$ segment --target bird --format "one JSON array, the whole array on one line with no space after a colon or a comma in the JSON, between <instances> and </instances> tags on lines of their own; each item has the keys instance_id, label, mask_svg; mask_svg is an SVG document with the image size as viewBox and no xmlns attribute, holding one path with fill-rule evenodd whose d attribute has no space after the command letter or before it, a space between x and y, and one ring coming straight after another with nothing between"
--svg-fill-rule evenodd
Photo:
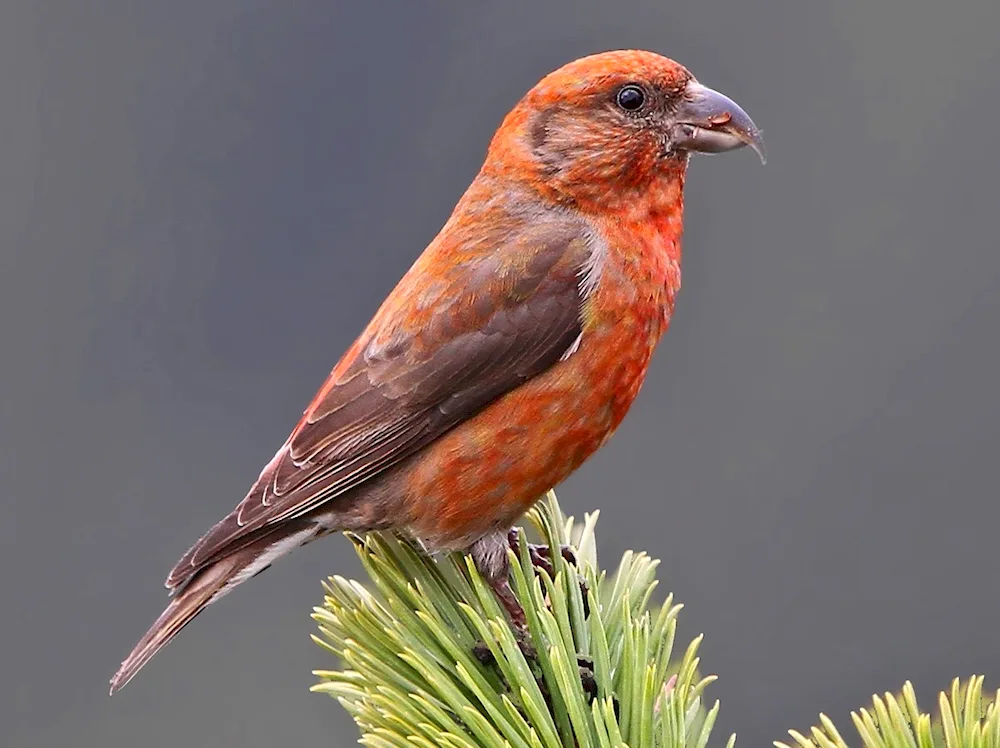
<instances>
[{"instance_id":1,"label":"bird","mask_svg":"<svg viewBox=\"0 0 1000 748\"><path fill-rule=\"evenodd\" d=\"M211 528L179 560L165 580L172 599L110 681L114 694L204 609L294 549L331 533L391 531L412 538L428 552L467 551L515 624L523 625L523 613L510 586L507 550L513 525L540 497L572 473L613 435L638 394L657 344L669 326L680 286L685 176L692 153L721 153L749 146L764 160L763 139L755 123L732 99L700 83L683 65L650 50L612 50L577 59L546 75L515 104L490 140L482 166L447 220L334 367L287 438L236 507Z\"/></svg>"}]
</instances>

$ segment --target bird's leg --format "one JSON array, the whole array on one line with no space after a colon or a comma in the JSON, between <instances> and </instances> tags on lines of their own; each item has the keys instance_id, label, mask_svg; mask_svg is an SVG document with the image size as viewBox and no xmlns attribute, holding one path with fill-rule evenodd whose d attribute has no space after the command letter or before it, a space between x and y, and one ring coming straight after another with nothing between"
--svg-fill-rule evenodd
<instances>
[{"instance_id":1,"label":"bird's leg","mask_svg":"<svg viewBox=\"0 0 1000 748\"><path fill-rule=\"evenodd\" d=\"M555 571L552 559L552 550L548 545L527 543L527 546L531 562L534 567L544 570L551 578L555 578ZM562 545L559 549L560 554L564 560L575 568L579 568L575 552L570 545ZM582 576L578 574L578 579L581 589L585 615L589 616L588 592L590 587ZM507 542L515 553L519 553L519 528L512 528L507 535Z\"/></svg>"},{"instance_id":2,"label":"bird's leg","mask_svg":"<svg viewBox=\"0 0 1000 748\"><path fill-rule=\"evenodd\" d=\"M517 552L519 545L517 529L513 529L506 533L495 533L479 540L469 550L478 570L488 582L510 618L519 648L527 659L534 660L538 655L528 633L525 611L514 594L510 581L510 565L507 553L508 546ZM593 669L593 659L584 655L578 655L577 662L582 688L591 700L597 696L597 685ZM553 577L554 573L550 550L547 546L529 544L528 548L533 565L543 568ZM483 641L474 646L473 653L484 666L496 662L488 645ZM575 553L566 545L560 549L564 559L575 566L576 562ZM584 594L584 604L586 613L587 587L582 577L580 581ZM539 686L545 695L547 691L544 681L539 679Z\"/></svg>"},{"instance_id":3,"label":"bird's leg","mask_svg":"<svg viewBox=\"0 0 1000 748\"><path fill-rule=\"evenodd\" d=\"M505 533L495 533L479 539L469 550L475 564L494 592L510 619L515 638L522 653L529 659L534 659L537 655L528 632L525 612L517 598L510 583L510 566L507 554L507 541ZM493 660L493 656L485 642L480 642L474 646L473 653L483 664L487 664Z\"/></svg>"},{"instance_id":4,"label":"bird's leg","mask_svg":"<svg viewBox=\"0 0 1000 748\"><path fill-rule=\"evenodd\" d=\"M495 533L482 538L472 545L469 551L478 570L490 585L509 617L516 633L526 635L526 620L525 613L510 584L510 568L507 553L507 543L504 533Z\"/></svg>"}]
</instances>

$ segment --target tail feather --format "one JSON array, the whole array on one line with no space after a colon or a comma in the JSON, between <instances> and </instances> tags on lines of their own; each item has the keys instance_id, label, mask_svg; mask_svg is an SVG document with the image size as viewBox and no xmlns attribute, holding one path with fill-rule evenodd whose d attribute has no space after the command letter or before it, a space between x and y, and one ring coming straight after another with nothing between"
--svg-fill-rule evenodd
<instances>
[{"instance_id":1,"label":"tail feather","mask_svg":"<svg viewBox=\"0 0 1000 748\"><path fill-rule=\"evenodd\" d=\"M207 606L219 599L241 583L260 573L279 557L325 533L323 528L313 523L301 522L285 526L247 545L240 546L196 573L184 586L179 588L173 599L123 662L110 682L112 694L124 687L143 667Z\"/></svg>"}]
</instances>

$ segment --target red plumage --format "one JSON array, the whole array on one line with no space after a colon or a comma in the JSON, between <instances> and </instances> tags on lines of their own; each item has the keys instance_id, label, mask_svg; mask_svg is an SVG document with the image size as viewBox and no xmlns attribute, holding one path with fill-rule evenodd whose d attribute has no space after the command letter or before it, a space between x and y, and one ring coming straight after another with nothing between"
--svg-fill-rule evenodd
<instances>
[{"instance_id":1,"label":"red plumage","mask_svg":"<svg viewBox=\"0 0 1000 748\"><path fill-rule=\"evenodd\" d=\"M517 608L508 588L505 547L507 530L540 495L563 480L613 434L639 391L656 344L667 328L679 288L684 180L690 151L727 151L748 144L761 153L759 133L747 115L729 99L698 84L682 65L647 51L608 52L573 62L541 80L507 116L492 141L484 165L446 223L332 371L291 434L242 501L183 556L166 580L174 599L112 678L112 692L119 688L203 608L295 547L336 530L396 530L410 533L432 550L468 548L517 621Z\"/></svg>"}]
</instances>

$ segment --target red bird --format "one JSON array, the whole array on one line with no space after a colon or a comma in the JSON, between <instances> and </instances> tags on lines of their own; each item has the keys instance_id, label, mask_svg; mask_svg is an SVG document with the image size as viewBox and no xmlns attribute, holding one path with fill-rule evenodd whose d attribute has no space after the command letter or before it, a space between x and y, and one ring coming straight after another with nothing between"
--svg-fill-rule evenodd
<instances>
[{"instance_id":1,"label":"red bird","mask_svg":"<svg viewBox=\"0 0 1000 748\"><path fill-rule=\"evenodd\" d=\"M295 548L335 531L396 530L420 540L431 551L467 549L517 624L523 615L508 583L507 531L542 494L562 481L611 437L635 399L658 341L668 327L680 283L683 189L690 152L724 152L749 145L764 159L759 131L745 112L730 99L698 83L683 65L646 51L612 51L577 60L544 77L508 114L491 142L483 166L446 223L337 364L290 435L239 505L205 534L179 561L165 581L174 598L111 679L111 693L122 687L200 611Z\"/></svg>"}]
</instances>

